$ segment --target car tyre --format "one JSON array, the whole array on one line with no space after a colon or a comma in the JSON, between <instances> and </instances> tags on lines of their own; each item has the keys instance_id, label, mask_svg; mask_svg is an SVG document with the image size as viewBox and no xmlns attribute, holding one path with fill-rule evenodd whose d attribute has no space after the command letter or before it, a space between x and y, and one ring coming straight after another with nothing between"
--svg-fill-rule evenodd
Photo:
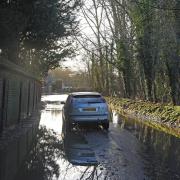
<instances>
[{"instance_id":1,"label":"car tyre","mask_svg":"<svg viewBox=\"0 0 180 180\"><path fill-rule=\"evenodd\" d=\"M105 123L101 126L103 126L103 129L108 130L109 128L109 123Z\"/></svg>"},{"instance_id":2,"label":"car tyre","mask_svg":"<svg viewBox=\"0 0 180 180\"><path fill-rule=\"evenodd\" d=\"M67 122L66 132L67 130L67 132L71 132L72 131L74 126L73 125L71 122Z\"/></svg>"}]
</instances>

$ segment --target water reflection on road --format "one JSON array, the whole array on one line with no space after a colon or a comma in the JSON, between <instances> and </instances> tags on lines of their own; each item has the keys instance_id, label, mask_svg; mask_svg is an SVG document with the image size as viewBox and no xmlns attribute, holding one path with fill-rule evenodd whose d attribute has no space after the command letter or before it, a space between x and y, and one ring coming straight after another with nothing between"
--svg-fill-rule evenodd
<instances>
[{"instance_id":1,"label":"water reflection on road","mask_svg":"<svg viewBox=\"0 0 180 180\"><path fill-rule=\"evenodd\" d=\"M151 179L162 179L173 180L180 179L180 139L173 136L160 131L158 131L146 125L139 121L121 118L118 114L119 118L119 124L122 128L127 130L133 134L143 145L141 149L140 155L144 160L144 166L145 172L147 176L151 177Z\"/></svg>"},{"instance_id":2,"label":"water reflection on road","mask_svg":"<svg viewBox=\"0 0 180 180\"><path fill-rule=\"evenodd\" d=\"M40 126L44 126L48 129L53 129L57 134L61 135L62 131L62 119L61 121L62 117L61 110L53 109L49 110L43 110L41 114L41 117Z\"/></svg>"},{"instance_id":3,"label":"water reflection on road","mask_svg":"<svg viewBox=\"0 0 180 180\"><path fill-rule=\"evenodd\" d=\"M42 96L42 100L44 107L41 114L40 126L44 126L48 129L53 129L57 134L61 135L62 131L62 112L63 104L62 106L61 102L65 102L67 98L67 95L65 94L63 95L50 95Z\"/></svg>"},{"instance_id":4,"label":"water reflection on road","mask_svg":"<svg viewBox=\"0 0 180 180\"><path fill-rule=\"evenodd\" d=\"M62 129L62 105L57 102L63 100L67 97L58 95L59 96L47 96L43 97L43 100L49 103L44 103L45 107L42 111L39 131L33 147L17 177L18 180L24 179L31 180L31 179L36 180L56 179L61 180L77 180L81 179L100 180L108 179L117 180L144 180L142 179L173 180L180 179L180 141L179 139L164 133L153 129L137 121L126 119L115 113L113 115L113 121L111 124L109 132L103 130L99 127L94 128L82 128L67 134L63 141L61 137Z\"/></svg>"}]
</instances>

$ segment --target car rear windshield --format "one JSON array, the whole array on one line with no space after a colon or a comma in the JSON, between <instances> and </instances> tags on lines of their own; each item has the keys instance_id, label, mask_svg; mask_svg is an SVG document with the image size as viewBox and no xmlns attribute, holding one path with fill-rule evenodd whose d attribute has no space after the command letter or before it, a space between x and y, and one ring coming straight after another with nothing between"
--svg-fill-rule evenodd
<instances>
[{"instance_id":1,"label":"car rear windshield","mask_svg":"<svg viewBox=\"0 0 180 180\"><path fill-rule=\"evenodd\" d=\"M102 96L98 95L75 95L77 96L73 96L73 102L76 103L105 103L106 102L104 98Z\"/></svg>"}]
</instances>

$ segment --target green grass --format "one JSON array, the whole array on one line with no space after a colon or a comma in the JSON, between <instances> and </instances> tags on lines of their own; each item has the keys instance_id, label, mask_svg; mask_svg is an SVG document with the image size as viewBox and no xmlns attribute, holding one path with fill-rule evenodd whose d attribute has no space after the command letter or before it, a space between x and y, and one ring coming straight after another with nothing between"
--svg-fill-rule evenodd
<instances>
[{"instance_id":1,"label":"green grass","mask_svg":"<svg viewBox=\"0 0 180 180\"><path fill-rule=\"evenodd\" d=\"M180 106L174 106L174 108L176 111L180 113Z\"/></svg>"},{"instance_id":2,"label":"green grass","mask_svg":"<svg viewBox=\"0 0 180 180\"><path fill-rule=\"evenodd\" d=\"M129 99L119 98L110 97L106 97L107 100L111 108L123 114L129 114L129 116L132 112L138 114L143 115L153 120L148 120L148 124L161 130L171 132L170 134L176 134L176 136L180 137L180 106L174 106L171 104L151 103L153 102L145 101L137 100L137 101ZM147 120L143 122L147 123Z\"/></svg>"}]
</instances>

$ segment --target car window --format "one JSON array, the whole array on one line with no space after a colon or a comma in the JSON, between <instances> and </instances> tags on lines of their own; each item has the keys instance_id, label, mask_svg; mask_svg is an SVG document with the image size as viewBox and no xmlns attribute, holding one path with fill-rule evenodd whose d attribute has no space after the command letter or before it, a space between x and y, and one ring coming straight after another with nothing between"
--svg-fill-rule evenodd
<instances>
[{"instance_id":1,"label":"car window","mask_svg":"<svg viewBox=\"0 0 180 180\"><path fill-rule=\"evenodd\" d=\"M105 103L106 102L104 98L102 96L98 95L82 95L84 96L80 95L76 95L78 96L73 96L73 102L74 104L79 103Z\"/></svg>"},{"instance_id":2,"label":"car window","mask_svg":"<svg viewBox=\"0 0 180 180\"><path fill-rule=\"evenodd\" d=\"M73 96L73 98L101 98L101 96L99 95L77 95Z\"/></svg>"}]
</instances>

